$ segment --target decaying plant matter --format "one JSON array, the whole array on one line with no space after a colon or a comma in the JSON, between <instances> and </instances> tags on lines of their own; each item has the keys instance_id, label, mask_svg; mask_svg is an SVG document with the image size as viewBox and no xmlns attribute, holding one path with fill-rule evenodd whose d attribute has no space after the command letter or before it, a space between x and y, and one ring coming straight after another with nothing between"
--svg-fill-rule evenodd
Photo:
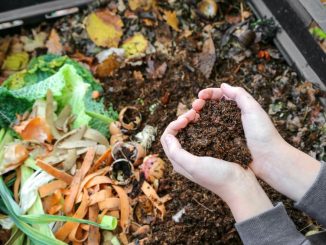
<instances>
[{"instance_id":1,"label":"decaying plant matter","mask_svg":"<svg viewBox=\"0 0 326 245\"><path fill-rule=\"evenodd\" d=\"M245 88L268 112L282 136L290 143L320 160L325 160L325 110L319 99L326 94L309 81L303 82L285 63L272 41L279 28L270 19L257 19L244 1L185 0L175 1L130 0L95 1L77 14L26 28L16 29L7 36L0 37L0 66L0 172L4 185L0 180L0 244L4 243L12 236L18 245L27 244L33 236L37 241L53 242L54 234L65 222L72 233L66 237L84 243L123 244L163 244L210 244L214 240L218 244L241 244L231 213L221 199L175 173L165 157L158 139L168 124L191 107L191 103L201 89L208 87L218 87L224 82ZM295 209L291 201L262 183L265 190L274 202L282 201L299 230L304 233L321 229L317 224ZM76 189L77 175L80 169L85 169L83 162L89 149L95 149L95 155L88 172L78 175L86 177L79 183L85 187ZM229 141L242 149L245 145L243 141L232 137ZM71 191L75 195L74 204L69 198L69 205L61 205ZM47 89L52 90L54 103L46 102ZM87 214L75 224L70 215L82 216L85 209ZM146 154L138 158L138 143L142 146ZM123 121L119 120L119 112L131 106L136 110L124 110ZM238 158L241 151L235 153L238 159L230 158L241 163L250 158ZM196 139L189 135L196 146L198 139L204 142L203 135L198 135ZM113 154L114 148L122 147L121 155ZM43 214L54 213L57 220ZM187 142L182 142L185 147L194 148ZM63 211L72 210L68 217ZM223 153L217 157L230 157ZM113 164L117 160L126 164ZM114 231L110 230L114 225L118 225ZM46 225L55 221L54 226Z\"/></svg>"}]
</instances>

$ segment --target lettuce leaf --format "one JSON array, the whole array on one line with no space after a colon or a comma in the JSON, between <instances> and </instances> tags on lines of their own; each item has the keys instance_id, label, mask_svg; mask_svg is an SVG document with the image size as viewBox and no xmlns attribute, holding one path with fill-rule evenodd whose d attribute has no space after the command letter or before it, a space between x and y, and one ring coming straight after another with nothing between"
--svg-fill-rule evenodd
<instances>
[{"instance_id":1,"label":"lettuce leaf","mask_svg":"<svg viewBox=\"0 0 326 245\"><path fill-rule=\"evenodd\" d=\"M88 70L77 62L72 60L65 56L49 55L45 55L32 59L26 70L9 77L0 88L0 127L6 128L15 120L17 114L21 114L32 107L33 102L40 99L44 99L48 90L51 90L54 98L58 103L58 113L65 105L70 104L72 108L72 113L77 115L72 127L77 128L83 125L87 125L101 132L103 135L108 136L108 123L117 119L118 116L111 106L107 111L104 105L103 99L99 101L92 100L92 93L95 89L100 92L104 89L96 81ZM6 100L11 101L10 106L7 105Z\"/></svg>"},{"instance_id":2,"label":"lettuce leaf","mask_svg":"<svg viewBox=\"0 0 326 245\"><path fill-rule=\"evenodd\" d=\"M40 82L33 84L29 86L25 86L19 89L12 91L12 95L16 98L32 101L40 99L45 98L48 90L51 90L54 98L58 103L59 109L64 107L65 105L70 104L72 108L72 113L76 114L76 118L73 126L77 128L82 125L87 125L91 118L85 112L84 98L88 89L90 85L88 83L84 83L82 77L78 75L75 69L72 65L66 64L56 73L48 78Z\"/></svg>"},{"instance_id":3,"label":"lettuce leaf","mask_svg":"<svg viewBox=\"0 0 326 245\"><path fill-rule=\"evenodd\" d=\"M101 86L96 81L93 77L89 70L88 70L79 63L71 59L66 56L62 56L51 54L40 56L32 59L29 64L26 70L20 72L12 75L3 83L3 86L11 90L19 89L23 87L38 83L44 80L57 73L64 65L68 64L72 65L75 69L78 75L81 76L84 82L90 84L92 89L102 91Z\"/></svg>"},{"instance_id":4,"label":"lettuce leaf","mask_svg":"<svg viewBox=\"0 0 326 245\"><path fill-rule=\"evenodd\" d=\"M3 87L0 87L0 128L6 128L10 126L16 119L16 115L24 113L32 107L32 103L29 101L25 99L19 99L14 96L9 90Z\"/></svg>"}]
</instances>

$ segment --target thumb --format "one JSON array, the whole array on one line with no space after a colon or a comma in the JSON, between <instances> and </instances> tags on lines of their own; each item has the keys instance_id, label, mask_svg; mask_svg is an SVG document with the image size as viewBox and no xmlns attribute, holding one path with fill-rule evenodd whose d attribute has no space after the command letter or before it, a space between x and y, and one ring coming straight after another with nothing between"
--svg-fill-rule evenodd
<instances>
[{"instance_id":1,"label":"thumb","mask_svg":"<svg viewBox=\"0 0 326 245\"><path fill-rule=\"evenodd\" d=\"M175 150L181 149L181 146L179 142L176 138L176 137L171 134L167 134L164 139L164 141L168 151L170 154L174 152L172 151Z\"/></svg>"},{"instance_id":2,"label":"thumb","mask_svg":"<svg viewBox=\"0 0 326 245\"><path fill-rule=\"evenodd\" d=\"M254 98L244 89L240 87L234 87L229 85L225 83L224 82L221 86L222 92L229 98L235 101L243 113L246 113L252 110L252 108L257 106L258 104Z\"/></svg>"},{"instance_id":3,"label":"thumb","mask_svg":"<svg viewBox=\"0 0 326 245\"><path fill-rule=\"evenodd\" d=\"M191 173L193 169L197 167L197 161L198 157L190 153L183 149L182 148L179 142L176 138L176 137L170 134L167 134L164 139L166 147L167 147L167 151L166 153L169 159L180 166L181 167Z\"/></svg>"}]
</instances>

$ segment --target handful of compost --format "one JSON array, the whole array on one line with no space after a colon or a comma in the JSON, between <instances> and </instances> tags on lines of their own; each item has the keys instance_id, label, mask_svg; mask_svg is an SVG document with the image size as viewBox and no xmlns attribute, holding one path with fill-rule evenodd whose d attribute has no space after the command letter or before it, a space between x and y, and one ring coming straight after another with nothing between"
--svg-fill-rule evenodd
<instances>
[{"instance_id":1,"label":"handful of compost","mask_svg":"<svg viewBox=\"0 0 326 245\"><path fill-rule=\"evenodd\" d=\"M236 163L241 164L245 167L252 161L252 158L249 150L247 146L245 137L241 121L241 111L237 106L235 101L223 99L219 101L212 100L206 101L204 108L200 111L200 117L196 122L191 123L178 134L178 138L183 148L187 151L198 156L208 156Z\"/></svg>"}]
</instances>

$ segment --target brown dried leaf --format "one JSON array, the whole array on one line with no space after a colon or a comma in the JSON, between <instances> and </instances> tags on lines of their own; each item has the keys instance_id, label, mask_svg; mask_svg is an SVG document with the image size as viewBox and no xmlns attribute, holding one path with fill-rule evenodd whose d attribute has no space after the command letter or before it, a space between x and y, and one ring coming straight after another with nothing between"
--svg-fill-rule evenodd
<instances>
[{"instance_id":1,"label":"brown dried leaf","mask_svg":"<svg viewBox=\"0 0 326 245\"><path fill-rule=\"evenodd\" d=\"M96 75L99 77L104 78L102 77L112 76L116 70L118 70L121 64L121 63L115 55L111 55L103 62L97 66L96 71Z\"/></svg>"},{"instance_id":2,"label":"brown dried leaf","mask_svg":"<svg viewBox=\"0 0 326 245\"><path fill-rule=\"evenodd\" d=\"M137 70L133 71L133 75L134 79L136 79L138 81L144 81L144 78L142 73L140 72L142 71L135 71Z\"/></svg>"},{"instance_id":3,"label":"brown dried leaf","mask_svg":"<svg viewBox=\"0 0 326 245\"><path fill-rule=\"evenodd\" d=\"M167 65L166 62L163 63L157 67L155 67L155 65L154 61L150 60L148 60L148 68L147 66L146 70L148 73L148 78L154 79L161 78L163 77L167 69Z\"/></svg>"},{"instance_id":4,"label":"brown dried leaf","mask_svg":"<svg viewBox=\"0 0 326 245\"><path fill-rule=\"evenodd\" d=\"M179 102L177 107L177 111L176 115L177 117L183 115L186 111L187 113L188 109L186 105L181 102Z\"/></svg>"},{"instance_id":5,"label":"brown dried leaf","mask_svg":"<svg viewBox=\"0 0 326 245\"><path fill-rule=\"evenodd\" d=\"M1 67L6 56L8 50L10 46L12 38L11 39L8 35L7 37L3 38L0 39L0 67Z\"/></svg>"},{"instance_id":6,"label":"brown dried leaf","mask_svg":"<svg viewBox=\"0 0 326 245\"><path fill-rule=\"evenodd\" d=\"M212 37L211 39L211 35L204 43L203 47L202 52L198 54L194 61L196 67L204 74L206 78L209 78L211 74L212 70L216 60L216 56L214 43Z\"/></svg>"},{"instance_id":7,"label":"brown dried leaf","mask_svg":"<svg viewBox=\"0 0 326 245\"><path fill-rule=\"evenodd\" d=\"M241 16L239 15L233 16L235 15L226 15L225 18L226 22L233 25L234 24L240 23L241 21Z\"/></svg>"},{"instance_id":8,"label":"brown dried leaf","mask_svg":"<svg viewBox=\"0 0 326 245\"><path fill-rule=\"evenodd\" d=\"M92 57L86 56L78 51L75 51L77 52L72 55L69 57L79 62L85 63L86 64L90 66L93 64L94 58L95 57Z\"/></svg>"},{"instance_id":9,"label":"brown dried leaf","mask_svg":"<svg viewBox=\"0 0 326 245\"><path fill-rule=\"evenodd\" d=\"M44 32L40 32L38 33L34 30L32 30L33 35L33 39L30 38L26 36L21 36L20 39L24 44L24 50L28 52L31 52L38 48L40 48L44 47L44 45L46 38L48 34Z\"/></svg>"},{"instance_id":10,"label":"brown dried leaf","mask_svg":"<svg viewBox=\"0 0 326 245\"><path fill-rule=\"evenodd\" d=\"M128 0L129 7L132 11L141 10L146 11L150 10L154 5L155 7L156 1L154 0Z\"/></svg>"},{"instance_id":11,"label":"brown dried leaf","mask_svg":"<svg viewBox=\"0 0 326 245\"><path fill-rule=\"evenodd\" d=\"M46 41L46 46L48 49L48 53L51 53L61 55L63 51L63 47L61 43L60 38L56 30L54 29L52 29L49 37L47 43Z\"/></svg>"},{"instance_id":12,"label":"brown dried leaf","mask_svg":"<svg viewBox=\"0 0 326 245\"><path fill-rule=\"evenodd\" d=\"M179 26L179 21L178 19L175 11L164 11L164 18L169 26L173 28L176 31L180 31Z\"/></svg>"}]
</instances>

